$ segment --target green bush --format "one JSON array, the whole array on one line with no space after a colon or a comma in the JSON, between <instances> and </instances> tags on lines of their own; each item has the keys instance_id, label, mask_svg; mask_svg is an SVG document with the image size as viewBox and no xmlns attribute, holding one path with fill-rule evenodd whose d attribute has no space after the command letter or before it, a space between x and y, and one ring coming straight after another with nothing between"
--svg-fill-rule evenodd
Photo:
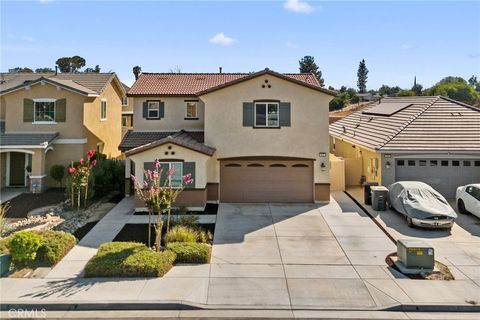
<instances>
[{"instance_id":1,"label":"green bush","mask_svg":"<svg viewBox=\"0 0 480 320\"><path fill-rule=\"evenodd\" d=\"M167 249L173 251L176 255L176 262L181 263L209 263L211 254L211 246L201 243L188 243L174 242L167 245Z\"/></svg>"},{"instance_id":2,"label":"green bush","mask_svg":"<svg viewBox=\"0 0 480 320\"><path fill-rule=\"evenodd\" d=\"M102 245L95 256L88 262L85 268L85 277L161 277L172 268L176 255L171 251L156 252L149 249L144 244L131 242L110 242Z\"/></svg>"},{"instance_id":3,"label":"green bush","mask_svg":"<svg viewBox=\"0 0 480 320\"><path fill-rule=\"evenodd\" d=\"M9 251L9 243L11 239L12 236L8 236L10 237L1 238L0 241L0 253L8 253Z\"/></svg>"},{"instance_id":4,"label":"green bush","mask_svg":"<svg viewBox=\"0 0 480 320\"><path fill-rule=\"evenodd\" d=\"M44 241L43 237L37 233L32 231L19 231L13 235L8 245L10 253L11 253L13 262L18 265L25 265L30 263L34 261L37 255L37 251L42 245Z\"/></svg>"},{"instance_id":5,"label":"green bush","mask_svg":"<svg viewBox=\"0 0 480 320\"><path fill-rule=\"evenodd\" d=\"M177 215L172 215L171 217L172 225L179 225L191 228L195 228L198 227L198 223L199 219L197 215L192 215L181 214Z\"/></svg>"},{"instance_id":6,"label":"green bush","mask_svg":"<svg viewBox=\"0 0 480 320\"><path fill-rule=\"evenodd\" d=\"M167 238L167 242L193 242L193 243L197 241L197 235L196 231L184 226L179 225L172 228L169 232L166 237Z\"/></svg>"},{"instance_id":7,"label":"green bush","mask_svg":"<svg viewBox=\"0 0 480 320\"><path fill-rule=\"evenodd\" d=\"M44 239L42 246L38 250L36 260L40 265L48 266L52 266L56 264L75 246L76 242L76 238L72 234L66 233L62 231L47 231L39 233Z\"/></svg>"},{"instance_id":8,"label":"green bush","mask_svg":"<svg viewBox=\"0 0 480 320\"><path fill-rule=\"evenodd\" d=\"M176 225L169 232L166 237L167 242L183 242L196 243L194 242L206 243L212 240L213 237L210 232L205 232L197 227L189 227L181 225Z\"/></svg>"},{"instance_id":9,"label":"green bush","mask_svg":"<svg viewBox=\"0 0 480 320\"><path fill-rule=\"evenodd\" d=\"M93 191L91 196L100 197L105 196L113 191L124 192L124 164L122 161L111 159L106 159L106 156L101 154L96 154L95 157L97 162L96 166L92 170L92 178L91 187Z\"/></svg>"},{"instance_id":10,"label":"green bush","mask_svg":"<svg viewBox=\"0 0 480 320\"><path fill-rule=\"evenodd\" d=\"M62 165L56 164L57 165L52 165L52 167L50 169L50 176L61 185L66 172L66 168Z\"/></svg>"}]
</instances>

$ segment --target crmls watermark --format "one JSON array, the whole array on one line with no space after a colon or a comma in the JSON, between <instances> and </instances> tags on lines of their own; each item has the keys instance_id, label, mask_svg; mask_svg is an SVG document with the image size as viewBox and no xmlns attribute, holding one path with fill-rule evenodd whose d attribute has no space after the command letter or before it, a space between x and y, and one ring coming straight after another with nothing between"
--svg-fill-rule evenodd
<instances>
[{"instance_id":1,"label":"crmls watermark","mask_svg":"<svg viewBox=\"0 0 480 320\"><path fill-rule=\"evenodd\" d=\"M25 319L34 318L46 318L47 314L45 309L15 309L11 308L13 309L8 310L8 314L9 318Z\"/></svg>"}]
</instances>

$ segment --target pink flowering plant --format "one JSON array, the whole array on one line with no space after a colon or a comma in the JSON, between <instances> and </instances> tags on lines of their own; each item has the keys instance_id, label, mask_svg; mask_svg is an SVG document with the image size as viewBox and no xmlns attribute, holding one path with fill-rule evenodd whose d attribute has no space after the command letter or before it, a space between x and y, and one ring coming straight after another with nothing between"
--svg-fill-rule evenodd
<instances>
[{"instance_id":1,"label":"pink flowering plant","mask_svg":"<svg viewBox=\"0 0 480 320\"><path fill-rule=\"evenodd\" d=\"M140 183L136 177L132 174L131 179L134 185L137 196L144 202L148 210L149 215L148 234L148 243L151 244L151 216L157 214L157 219L154 225L155 233L155 250L160 252L161 246L163 222L162 215L165 211L167 213L166 224L166 232L168 236L170 225L170 217L171 209L177 197L183 190L183 186L188 185L193 183L192 174L187 174L182 177L183 182L182 186L173 186L171 182L175 169L174 167L164 173L160 166L160 162L155 159L153 170L148 170L144 171L144 176L143 183ZM162 176L164 176L164 181L162 182Z\"/></svg>"},{"instance_id":2,"label":"pink flowering plant","mask_svg":"<svg viewBox=\"0 0 480 320\"><path fill-rule=\"evenodd\" d=\"M89 183L90 179L90 175L92 168L96 166L97 159L94 160L95 150L89 150L87 153L87 159L81 158L78 164L76 165L72 162L71 166L68 169L69 176L70 182L70 191L71 207L74 208L76 201L77 209L80 209L81 203L81 195L83 191L84 197L84 208L86 208L87 204Z\"/></svg>"}]
</instances>

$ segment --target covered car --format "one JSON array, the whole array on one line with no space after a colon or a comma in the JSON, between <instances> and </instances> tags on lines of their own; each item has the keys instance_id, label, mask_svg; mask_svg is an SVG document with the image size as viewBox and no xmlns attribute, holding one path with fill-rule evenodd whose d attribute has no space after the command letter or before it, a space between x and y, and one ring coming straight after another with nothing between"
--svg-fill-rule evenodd
<instances>
[{"instance_id":1,"label":"covered car","mask_svg":"<svg viewBox=\"0 0 480 320\"><path fill-rule=\"evenodd\" d=\"M397 211L405 216L409 226L417 226L431 228L451 228L458 215L443 196L429 185L422 182L414 181L401 181L392 184L388 187L389 191L389 205Z\"/></svg>"}]
</instances>

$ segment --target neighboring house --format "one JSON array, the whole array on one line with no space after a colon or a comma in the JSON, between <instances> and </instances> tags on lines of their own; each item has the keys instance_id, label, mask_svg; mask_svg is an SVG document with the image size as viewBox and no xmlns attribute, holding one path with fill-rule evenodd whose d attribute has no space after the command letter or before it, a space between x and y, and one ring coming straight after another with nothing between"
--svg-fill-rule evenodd
<instances>
[{"instance_id":1,"label":"neighboring house","mask_svg":"<svg viewBox=\"0 0 480 320\"><path fill-rule=\"evenodd\" d=\"M359 185L361 180L375 181L387 186L395 181L416 180L426 182L450 199L454 197L456 188L461 185L480 181L480 111L468 105L440 96L426 97L383 98L380 104L373 105L346 117L330 125L331 146L332 154L345 159L345 176L347 185Z\"/></svg>"},{"instance_id":2,"label":"neighboring house","mask_svg":"<svg viewBox=\"0 0 480 320\"><path fill-rule=\"evenodd\" d=\"M68 165L73 161L77 161L90 149L94 149L110 157L117 157L121 155L117 148L121 140L121 123L122 97L126 95L123 87L115 73L95 73L55 74L0 74L0 99L1 109L0 118L4 120L4 130L0 133L1 177L1 187L10 186L29 186L32 192L42 192L48 187L57 185L49 176L50 167L55 164Z\"/></svg>"},{"instance_id":3,"label":"neighboring house","mask_svg":"<svg viewBox=\"0 0 480 320\"><path fill-rule=\"evenodd\" d=\"M160 160L163 169L175 168L172 185L181 185L181 175L192 173L195 184L187 186L176 205L202 209L207 201L218 202L301 202L329 201L329 177L328 107L336 92L322 88L313 74L282 74L266 69L260 72L240 74L216 73L202 74L143 73L128 92L128 96L134 100L134 129L126 134L120 146L126 155L127 181L130 173L135 174L142 183L144 169L152 168L154 159ZM137 201L137 207L143 206Z\"/></svg>"},{"instance_id":4,"label":"neighboring house","mask_svg":"<svg viewBox=\"0 0 480 320\"><path fill-rule=\"evenodd\" d=\"M122 129L125 134L127 130L132 128L133 126L133 99L128 97L125 95L122 99ZM125 92L128 92L130 88L126 85L122 83L123 89L124 87Z\"/></svg>"}]
</instances>

